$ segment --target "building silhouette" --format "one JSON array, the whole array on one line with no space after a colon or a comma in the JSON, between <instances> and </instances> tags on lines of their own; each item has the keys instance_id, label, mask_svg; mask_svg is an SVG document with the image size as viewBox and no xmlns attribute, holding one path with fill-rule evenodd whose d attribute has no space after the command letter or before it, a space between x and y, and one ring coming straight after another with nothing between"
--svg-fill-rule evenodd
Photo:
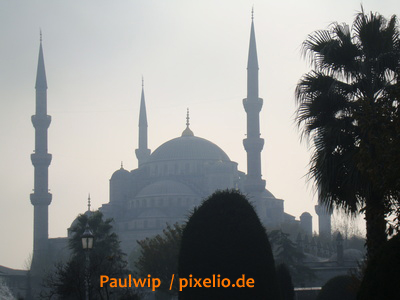
<instances>
[{"instance_id":1,"label":"building silhouette","mask_svg":"<svg viewBox=\"0 0 400 300\"><path fill-rule=\"evenodd\" d=\"M238 169L238 164L230 159L228 155L216 144L195 134L194 126L190 124L189 109L186 113L186 124L176 138L165 142L153 151L148 148L148 127L145 94L143 80L140 100L138 148L134 151L138 160L138 168L130 171L124 169L123 165L112 174L110 181L110 195L109 202L102 205L100 209L106 217L113 218L113 228L119 236L123 250L128 254L137 246L136 241L160 233L166 225L186 221L189 212L205 198L218 189L238 189L253 202L260 219L268 229L279 228L284 223L296 223L306 236L301 244L308 248L307 236L312 237L312 216L308 213L303 213L299 222L292 216L284 212L284 200L275 198L266 188L266 181L262 178L261 157L264 141L261 136L259 115L264 102L259 96L259 85L258 74L259 70L254 21L252 16L247 67L247 95L243 102L244 111L247 116L247 132L243 144L247 157L247 173ZM43 274L60 259L69 259L68 238L72 232L68 229L68 237L48 239L48 208L52 199L48 186L48 170L52 157L47 148L47 132L52 119L47 113L47 84L41 36L36 80L36 111L32 118L32 123L35 129L35 149L31 157L34 168L34 191L29 197L34 208L33 245L33 256L29 276L24 272L3 267L4 271L2 277L11 278L8 282L16 282L22 278L28 277L27 285L20 289L16 288L21 294L34 295L39 290ZM320 219L320 231L330 236L330 215L319 206L315 208ZM69 229L76 223L75 219ZM90 212L90 205L86 213Z\"/></svg>"},{"instance_id":2,"label":"building silhouette","mask_svg":"<svg viewBox=\"0 0 400 300\"><path fill-rule=\"evenodd\" d=\"M122 166L112 174L110 181L110 198L108 203L102 205L100 209L105 216L114 220L113 227L120 239L122 248L128 254L137 246L136 241L159 234L166 225L185 221L189 212L205 198L218 189L238 189L253 202L260 219L267 228L278 228L284 223L296 223L301 228L308 228L306 234L312 237L311 214L306 219L306 224L302 224L292 216L284 212L284 200L275 198L266 188L266 181L262 178L261 167L261 153L265 142L261 137L259 114L264 101L259 97L258 62L254 22L252 17L251 24L247 69L247 95L243 102L244 111L247 116L247 133L243 143L247 156L247 173L238 170L238 164L230 159L228 155L221 148L211 141L197 136L191 126L189 109L186 113L186 124L176 138L165 142L152 152L148 147L148 127L145 94L143 80L140 102L138 147L135 151L139 168L129 171ZM31 118L35 131L35 151L31 156L34 169L34 191L31 195L31 201L34 208L34 248L31 275L39 278L43 272L61 258L69 258L68 237L60 238L48 238L48 210L52 197L48 190L48 170L52 157L47 151L47 130L52 119L47 114L47 84L42 43L40 39L39 56L36 83L36 114ZM69 230L76 223L74 219ZM69 237L72 232L68 230Z\"/></svg>"},{"instance_id":3,"label":"building silhouette","mask_svg":"<svg viewBox=\"0 0 400 300\"><path fill-rule=\"evenodd\" d=\"M238 164L230 159L222 149L212 142L203 138L196 136L194 128L190 123L189 109L186 116L186 126L178 137L165 142L153 151L148 149L147 118L145 95L143 81L140 102L138 147L135 152L138 160L138 168L130 171L124 169L123 166L112 175L110 181L110 202L102 205L101 210L106 217L111 217L115 220L114 227L122 242L123 250L128 251L136 246L136 241L160 233L167 223L171 224L184 221L187 217L189 211L204 199L218 189L239 189L253 202L260 218L267 227L277 227L285 221L293 221L294 217L285 213L283 200L275 198L265 187L266 182L262 179L261 170L261 152L265 141L261 137L259 115L264 101L259 96L258 63L254 23L252 18L251 26L247 68L247 96L243 101L244 110L247 115L247 132L246 137L243 141L244 148L247 153L247 174L238 169Z\"/></svg>"}]
</instances>

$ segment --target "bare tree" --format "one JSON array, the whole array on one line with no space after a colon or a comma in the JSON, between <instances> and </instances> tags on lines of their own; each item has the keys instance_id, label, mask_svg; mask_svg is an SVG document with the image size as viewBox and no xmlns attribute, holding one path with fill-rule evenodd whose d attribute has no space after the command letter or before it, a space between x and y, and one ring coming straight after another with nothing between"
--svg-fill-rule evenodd
<instances>
[{"instance_id":1,"label":"bare tree","mask_svg":"<svg viewBox=\"0 0 400 300\"><path fill-rule=\"evenodd\" d=\"M11 291L5 282L1 277L0 280L0 299L5 300L14 300L16 299L13 295Z\"/></svg>"}]
</instances>

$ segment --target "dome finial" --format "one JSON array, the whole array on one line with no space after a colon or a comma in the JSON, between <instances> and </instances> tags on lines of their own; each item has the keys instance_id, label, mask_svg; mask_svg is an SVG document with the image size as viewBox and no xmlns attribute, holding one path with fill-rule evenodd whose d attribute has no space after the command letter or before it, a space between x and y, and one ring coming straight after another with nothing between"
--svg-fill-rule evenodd
<instances>
[{"instance_id":1,"label":"dome finial","mask_svg":"<svg viewBox=\"0 0 400 300\"><path fill-rule=\"evenodd\" d=\"M144 78L142 74L142 88L144 88Z\"/></svg>"},{"instance_id":2,"label":"dome finial","mask_svg":"<svg viewBox=\"0 0 400 300\"><path fill-rule=\"evenodd\" d=\"M90 213L91 209L90 211L91 203L90 192L88 195L88 210Z\"/></svg>"},{"instance_id":3,"label":"dome finial","mask_svg":"<svg viewBox=\"0 0 400 300\"><path fill-rule=\"evenodd\" d=\"M123 161L121 161L121 169L123 169Z\"/></svg>"},{"instance_id":4,"label":"dome finial","mask_svg":"<svg viewBox=\"0 0 400 300\"><path fill-rule=\"evenodd\" d=\"M40 43L42 43L42 31L40 27Z\"/></svg>"},{"instance_id":5,"label":"dome finial","mask_svg":"<svg viewBox=\"0 0 400 300\"><path fill-rule=\"evenodd\" d=\"M182 136L194 136L193 132L191 131L189 127L190 123L189 108L187 108L186 125L187 126L185 130L182 132Z\"/></svg>"},{"instance_id":6,"label":"dome finial","mask_svg":"<svg viewBox=\"0 0 400 300\"><path fill-rule=\"evenodd\" d=\"M254 19L254 5L252 7L251 16L252 22Z\"/></svg>"}]
</instances>

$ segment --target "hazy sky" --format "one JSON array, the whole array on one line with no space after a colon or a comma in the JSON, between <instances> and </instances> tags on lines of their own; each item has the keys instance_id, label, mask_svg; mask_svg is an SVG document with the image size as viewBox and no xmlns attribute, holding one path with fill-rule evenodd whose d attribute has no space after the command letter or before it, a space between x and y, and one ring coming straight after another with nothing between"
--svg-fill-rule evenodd
<instances>
[{"instance_id":1,"label":"hazy sky","mask_svg":"<svg viewBox=\"0 0 400 300\"><path fill-rule=\"evenodd\" d=\"M35 107L35 81L39 44L39 28L43 30L43 46L48 85L48 114L53 117L49 130L49 152L54 156L49 169L49 186L54 198L49 208L49 237L66 237L66 230L77 215L86 210L87 193L91 192L93 208L97 208L109 200L109 179L122 160L125 168L131 170L138 166L134 152L138 138L138 117L142 73L145 79L145 89L149 130L149 147L153 151L164 142L180 135L185 127L186 107L190 108L191 128L196 136L205 138L219 145L233 161L239 162L239 170L246 171L246 155L242 143L246 129L246 117L241 100L246 97L246 68L251 18L251 8L254 4L255 27L260 69L260 96L265 100L261 115L261 135L266 140L262 156L262 171L269 190L278 198L285 200L285 211L298 217L304 211L314 212L315 197L305 178L309 157L306 144L300 143L298 131L293 121L295 112L294 89L302 74L309 70L309 66L300 55L301 44L311 31L325 28L333 21L351 23L360 8L360 0L261 1L217 0L119 0L115 1L97 0L78 1L44 0L1 0L0 5L0 99L1 103L0 134L0 238L1 242L0 265L21 269L32 250L33 210L29 197L33 187L33 167L29 158L34 148L34 130L30 119ZM396 0L362 1L366 11L377 11L387 17L393 14L400 14L400 2Z\"/></svg>"}]
</instances>

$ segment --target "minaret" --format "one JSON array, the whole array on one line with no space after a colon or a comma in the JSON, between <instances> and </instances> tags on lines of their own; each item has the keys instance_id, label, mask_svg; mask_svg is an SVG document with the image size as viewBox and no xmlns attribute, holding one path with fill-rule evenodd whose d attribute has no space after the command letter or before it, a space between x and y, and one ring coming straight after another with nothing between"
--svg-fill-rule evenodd
<instances>
[{"instance_id":1,"label":"minaret","mask_svg":"<svg viewBox=\"0 0 400 300\"><path fill-rule=\"evenodd\" d=\"M40 272L45 265L48 258L49 247L48 246L48 207L52 201L52 196L49 192L48 185L48 168L51 162L52 155L48 153L47 144L48 128L51 122L51 116L47 115L47 85L44 62L42 44L42 35L40 32L40 45L37 72L35 90L36 88L36 113L31 118L35 131L35 149L33 154L31 154L31 160L34 167L34 191L30 196L31 203L34 207L34 227L32 269Z\"/></svg>"},{"instance_id":2,"label":"minaret","mask_svg":"<svg viewBox=\"0 0 400 300\"><path fill-rule=\"evenodd\" d=\"M247 98L243 99L243 105L247 114L247 137L242 141L247 154L247 175L245 185L245 190L248 192L262 192L265 187L265 180L262 180L261 176L261 153L264 144L264 140L260 136L259 114L263 104L263 99L259 98L258 83L258 63L255 34L254 30L253 9L252 12L252 18L249 49L247 71Z\"/></svg>"},{"instance_id":3,"label":"minaret","mask_svg":"<svg viewBox=\"0 0 400 300\"><path fill-rule=\"evenodd\" d=\"M136 156L138 160L138 163L139 167L145 162L146 162L150 155L151 151L148 147L148 143L147 126L148 128L146 109L144 91L144 81L142 77L142 84L141 101L140 105L139 124L139 141L138 149L135 150Z\"/></svg>"},{"instance_id":4,"label":"minaret","mask_svg":"<svg viewBox=\"0 0 400 300\"><path fill-rule=\"evenodd\" d=\"M315 205L315 211L318 216L319 234L321 236L323 236L329 239L331 238L331 221L332 211L324 205L320 203L317 205Z\"/></svg>"}]
</instances>

